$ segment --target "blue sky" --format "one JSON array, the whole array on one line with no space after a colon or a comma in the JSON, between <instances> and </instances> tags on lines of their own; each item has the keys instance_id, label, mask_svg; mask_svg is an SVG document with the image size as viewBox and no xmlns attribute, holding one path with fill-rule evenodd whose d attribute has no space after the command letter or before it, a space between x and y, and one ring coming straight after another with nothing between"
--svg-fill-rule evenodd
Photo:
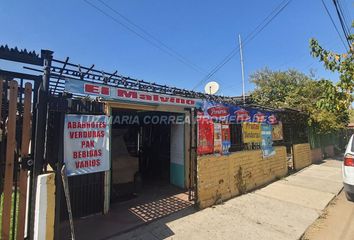
<instances>
[{"instance_id":1,"label":"blue sky","mask_svg":"<svg viewBox=\"0 0 354 240\"><path fill-rule=\"evenodd\" d=\"M244 37L249 34L282 0L237 0L200 0L196 1L184 0L175 1L167 0L116 0L103 0L130 20L144 29L172 49L203 69L203 73L194 70L134 34L104 15L82 0L72 1L67 0L55 1L36 0L26 1L2 0L0 4L0 22L1 26L0 43L32 50L49 49L54 51L54 58L64 60L68 55L72 62L84 65L96 64L96 68L112 72L116 70L121 74L140 79L190 89L197 83L236 46L238 33ZM312 67L318 78L324 77L336 81L339 76L325 70L321 64L309 55L309 38L316 37L324 47L343 52L344 48L328 17L320 0L293 0L287 8L279 15L254 39L244 47L244 56L246 83L246 92L254 88L248 81L251 73L265 67L276 70L295 68L308 74ZM211 79L219 82L221 87L219 94L230 95L240 95L242 91L240 62L238 53L233 59L215 74ZM354 8L352 0L340 0L345 8L349 17L353 18ZM119 20L125 22L97 0L88 0ZM324 0L336 21L337 20L331 0ZM7 63L0 61L0 68L9 67Z\"/></svg>"}]
</instances>

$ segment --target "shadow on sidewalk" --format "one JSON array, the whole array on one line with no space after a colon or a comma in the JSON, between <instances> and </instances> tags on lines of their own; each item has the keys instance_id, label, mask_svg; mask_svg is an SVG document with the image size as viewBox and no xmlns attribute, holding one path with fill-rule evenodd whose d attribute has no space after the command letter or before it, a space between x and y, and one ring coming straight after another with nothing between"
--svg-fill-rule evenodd
<instances>
[{"instance_id":1,"label":"shadow on sidewalk","mask_svg":"<svg viewBox=\"0 0 354 240\"><path fill-rule=\"evenodd\" d=\"M314 162L311 164L318 165L325 164L328 160L332 160L333 162L333 160L341 162L343 161L343 158L344 154L338 154L333 157L328 157L323 159L319 161Z\"/></svg>"},{"instance_id":2,"label":"shadow on sidewalk","mask_svg":"<svg viewBox=\"0 0 354 240\"><path fill-rule=\"evenodd\" d=\"M169 215L158 220L153 222L150 222L144 226L138 226L125 232L110 236L103 239L120 240L140 240L144 239L155 240L166 239L166 238L174 236L175 234L168 225L170 223L174 221L195 213L198 211L193 207L189 207Z\"/></svg>"},{"instance_id":3,"label":"shadow on sidewalk","mask_svg":"<svg viewBox=\"0 0 354 240\"><path fill-rule=\"evenodd\" d=\"M105 215L100 214L74 220L76 239L83 239L87 240L94 239L108 239L112 237L117 236L147 224L149 224L159 219L159 224L183 217L196 212L192 201L189 201L187 193L177 188L170 185L165 185L144 189L144 193L137 197L126 201L112 204L108 213ZM68 222L61 223L61 239L70 239L70 227ZM173 235L173 232L166 226L160 231L167 235Z\"/></svg>"}]
</instances>

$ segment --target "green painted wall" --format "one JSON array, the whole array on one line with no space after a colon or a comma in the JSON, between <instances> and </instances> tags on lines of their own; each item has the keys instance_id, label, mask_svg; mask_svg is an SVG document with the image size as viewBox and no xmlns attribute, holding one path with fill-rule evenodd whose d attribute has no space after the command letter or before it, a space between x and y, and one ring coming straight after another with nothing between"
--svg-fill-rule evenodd
<instances>
[{"instance_id":1,"label":"green painted wall","mask_svg":"<svg viewBox=\"0 0 354 240\"><path fill-rule=\"evenodd\" d=\"M184 165L177 164L175 163L171 163L170 166L170 180L171 184L175 185L179 187L183 188L185 187L184 184Z\"/></svg>"}]
</instances>

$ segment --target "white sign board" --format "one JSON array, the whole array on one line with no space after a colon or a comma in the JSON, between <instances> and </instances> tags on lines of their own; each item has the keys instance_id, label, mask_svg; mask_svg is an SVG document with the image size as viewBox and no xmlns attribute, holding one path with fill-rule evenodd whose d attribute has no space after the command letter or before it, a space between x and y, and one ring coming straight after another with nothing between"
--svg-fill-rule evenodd
<instances>
[{"instance_id":1,"label":"white sign board","mask_svg":"<svg viewBox=\"0 0 354 240\"><path fill-rule=\"evenodd\" d=\"M64 137L64 163L65 161L68 176L73 176L109 170L110 166L109 161L109 153L110 149L109 144L109 134L108 117L103 115L73 115L69 114L65 116Z\"/></svg>"}]
</instances>

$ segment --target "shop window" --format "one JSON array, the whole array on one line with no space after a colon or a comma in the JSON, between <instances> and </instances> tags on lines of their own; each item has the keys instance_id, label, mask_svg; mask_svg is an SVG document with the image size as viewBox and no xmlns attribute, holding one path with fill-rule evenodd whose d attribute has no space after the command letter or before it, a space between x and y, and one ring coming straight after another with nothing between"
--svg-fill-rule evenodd
<instances>
[{"instance_id":1,"label":"shop window","mask_svg":"<svg viewBox=\"0 0 354 240\"><path fill-rule=\"evenodd\" d=\"M242 124L230 124L230 134L231 146L229 151L232 152L246 150L254 150L261 149L261 144L259 143L249 143L247 144L243 143L242 134Z\"/></svg>"},{"instance_id":2,"label":"shop window","mask_svg":"<svg viewBox=\"0 0 354 240\"><path fill-rule=\"evenodd\" d=\"M231 146L229 150L230 152L239 151L243 149L242 134L242 128L241 124L230 124L230 136Z\"/></svg>"}]
</instances>

